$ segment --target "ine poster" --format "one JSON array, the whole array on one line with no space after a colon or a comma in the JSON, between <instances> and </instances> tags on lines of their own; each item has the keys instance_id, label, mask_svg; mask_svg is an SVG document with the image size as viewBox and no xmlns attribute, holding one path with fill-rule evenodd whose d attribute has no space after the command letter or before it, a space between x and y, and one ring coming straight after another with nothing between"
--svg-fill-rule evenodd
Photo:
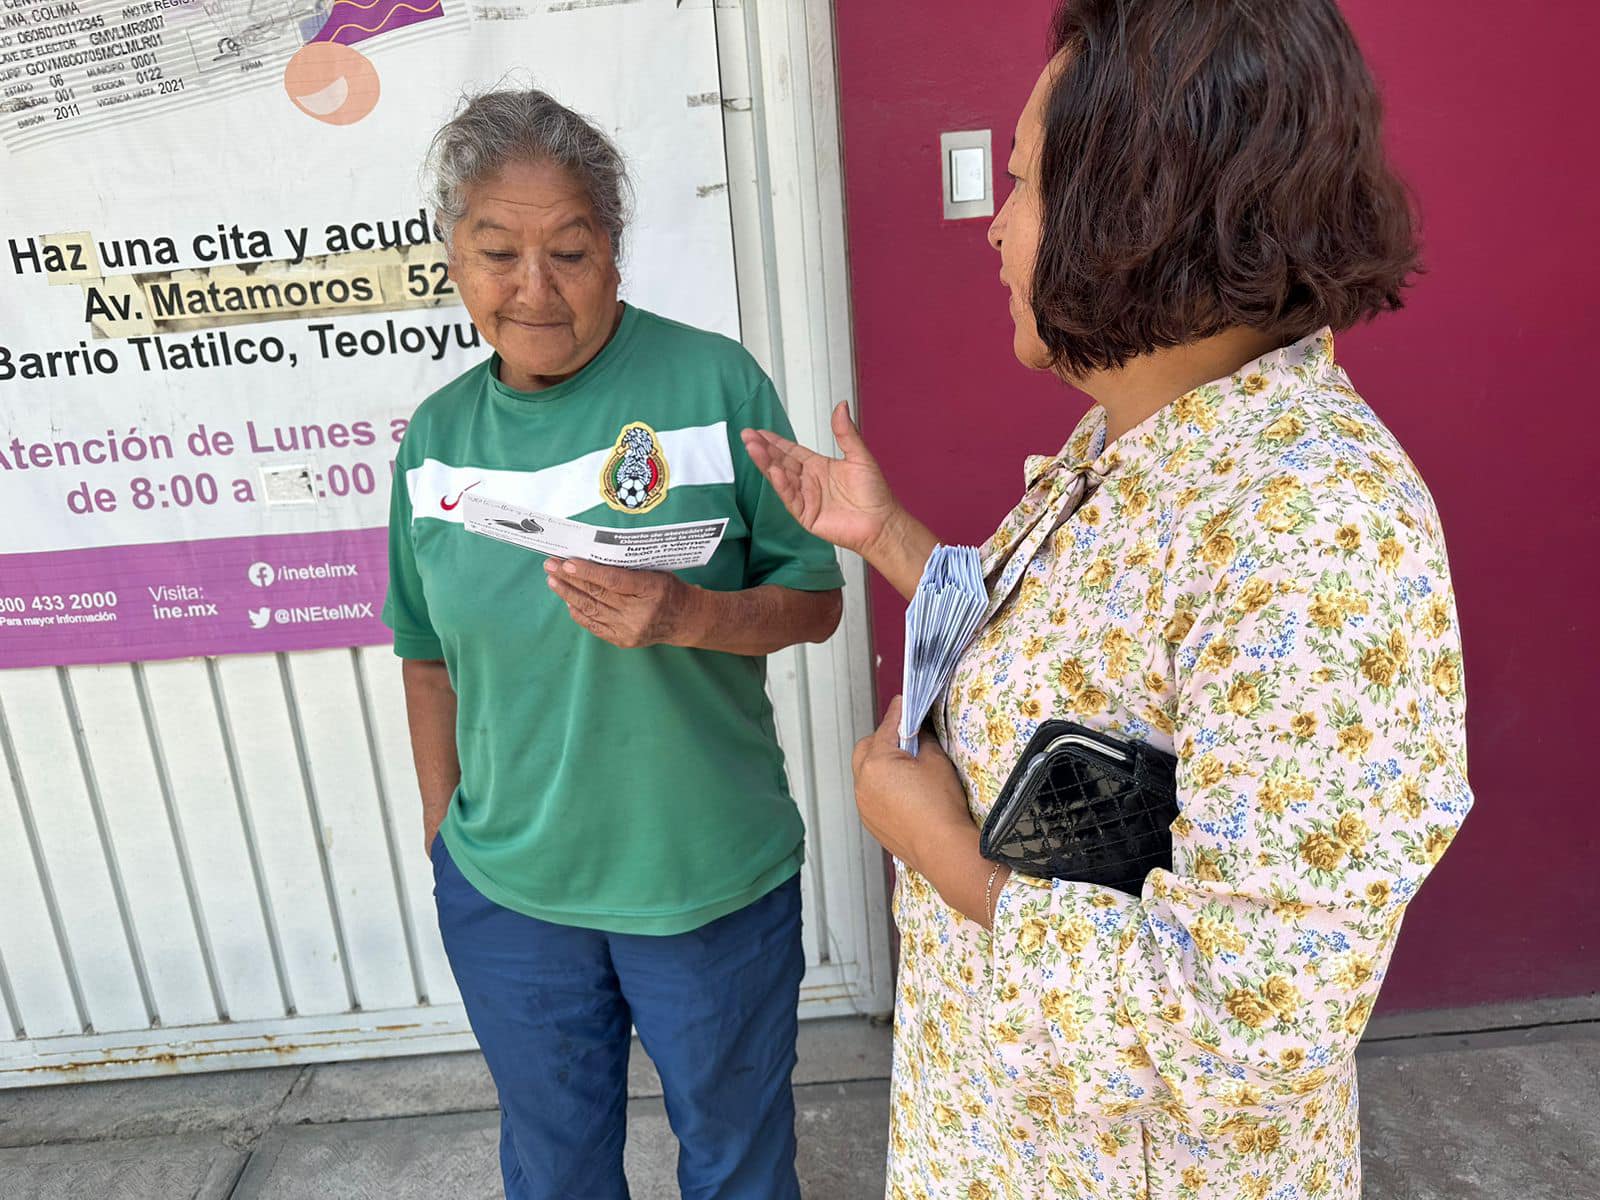
<instances>
[{"instance_id":1,"label":"ine poster","mask_svg":"<svg viewBox=\"0 0 1600 1200\"><path fill-rule=\"evenodd\" d=\"M386 585L384 530L394 453L410 412L426 395L489 353L458 303L422 200L418 173L427 143L464 93L504 81L540 86L609 130L630 160L638 200L623 265L625 297L680 320L736 336L738 325L712 3L655 0L0 0L0 668L378 644L389 636L377 619Z\"/></svg>"}]
</instances>

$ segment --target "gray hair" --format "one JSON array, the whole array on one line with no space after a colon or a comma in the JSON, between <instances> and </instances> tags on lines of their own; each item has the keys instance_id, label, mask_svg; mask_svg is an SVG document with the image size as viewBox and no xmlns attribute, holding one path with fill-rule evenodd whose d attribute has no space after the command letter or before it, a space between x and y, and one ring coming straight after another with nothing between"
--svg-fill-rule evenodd
<instances>
[{"instance_id":1,"label":"gray hair","mask_svg":"<svg viewBox=\"0 0 1600 1200\"><path fill-rule=\"evenodd\" d=\"M609 239L614 259L621 260L624 230L631 214L632 187L623 158L613 141L591 121L535 88L488 91L464 98L454 117L439 130L431 142L424 166L427 198L434 210L436 229L448 248L456 225L465 214L468 189L511 164L550 162L566 170L584 188Z\"/></svg>"}]
</instances>

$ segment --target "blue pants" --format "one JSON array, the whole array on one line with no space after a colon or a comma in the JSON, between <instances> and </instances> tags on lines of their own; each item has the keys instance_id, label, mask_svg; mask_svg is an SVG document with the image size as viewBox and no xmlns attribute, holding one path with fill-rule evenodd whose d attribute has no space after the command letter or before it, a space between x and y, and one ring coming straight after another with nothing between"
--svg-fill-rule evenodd
<instances>
[{"instance_id":1,"label":"blue pants","mask_svg":"<svg viewBox=\"0 0 1600 1200\"><path fill-rule=\"evenodd\" d=\"M469 1018L498 1090L501 1110L500 1161L508 1200L628 1200L623 1170L630 1026L635 1027L661 1078L668 1118L680 1144L678 1179L683 1200L798 1200L791 1074L795 1063L798 993L804 969L798 877L743 909L683 935L621 935L548 923L501 907L481 895L461 874L440 837L433 846L436 903L443 942Z\"/></svg>"}]
</instances>

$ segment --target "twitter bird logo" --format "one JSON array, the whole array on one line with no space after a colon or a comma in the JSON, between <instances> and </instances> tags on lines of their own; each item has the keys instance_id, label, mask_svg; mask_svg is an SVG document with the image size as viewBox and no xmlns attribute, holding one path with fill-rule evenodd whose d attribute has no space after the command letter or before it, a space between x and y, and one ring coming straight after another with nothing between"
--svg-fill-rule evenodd
<instances>
[{"instance_id":1,"label":"twitter bird logo","mask_svg":"<svg viewBox=\"0 0 1600 1200\"><path fill-rule=\"evenodd\" d=\"M260 629L265 627L269 624L271 616L271 607L264 607L246 611L253 629Z\"/></svg>"}]
</instances>

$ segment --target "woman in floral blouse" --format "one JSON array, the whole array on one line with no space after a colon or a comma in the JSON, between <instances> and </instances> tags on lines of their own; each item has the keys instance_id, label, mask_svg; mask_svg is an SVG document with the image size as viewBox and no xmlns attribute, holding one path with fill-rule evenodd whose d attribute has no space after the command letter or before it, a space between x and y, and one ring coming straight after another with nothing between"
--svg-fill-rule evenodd
<instances>
[{"instance_id":1,"label":"woman in floral blouse","mask_svg":"<svg viewBox=\"0 0 1600 1200\"><path fill-rule=\"evenodd\" d=\"M1025 496L982 550L992 595L989 621L962 659L936 719L940 743L911 758L896 748L897 704L855 756L862 819L901 865L894 911L901 934L888 1195L902 1199L1353 1200L1361 1194L1354 1052L1385 974L1405 908L1468 812L1460 638L1438 514L1414 466L1336 364L1332 332L1397 306L1416 253L1405 195L1382 159L1375 90L1333 0L1071 0L1054 23L1055 54L1021 116L1009 165L1016 187L992 225L1023 364L1056 372L1096 401L1060 453L1027 461ZM1151 872L1138 897L1083 883L1012 876L980 857L978 829L1033 732L1046 718L1066 718L1176 753L1181 814L1173 824L1173 869ZM897 503L845 411L833 421L844 458L826 459L773 435L746 435L751 454L807 528L863 555L909 598L936 539Z\"/></svg>"}]
</instances>

